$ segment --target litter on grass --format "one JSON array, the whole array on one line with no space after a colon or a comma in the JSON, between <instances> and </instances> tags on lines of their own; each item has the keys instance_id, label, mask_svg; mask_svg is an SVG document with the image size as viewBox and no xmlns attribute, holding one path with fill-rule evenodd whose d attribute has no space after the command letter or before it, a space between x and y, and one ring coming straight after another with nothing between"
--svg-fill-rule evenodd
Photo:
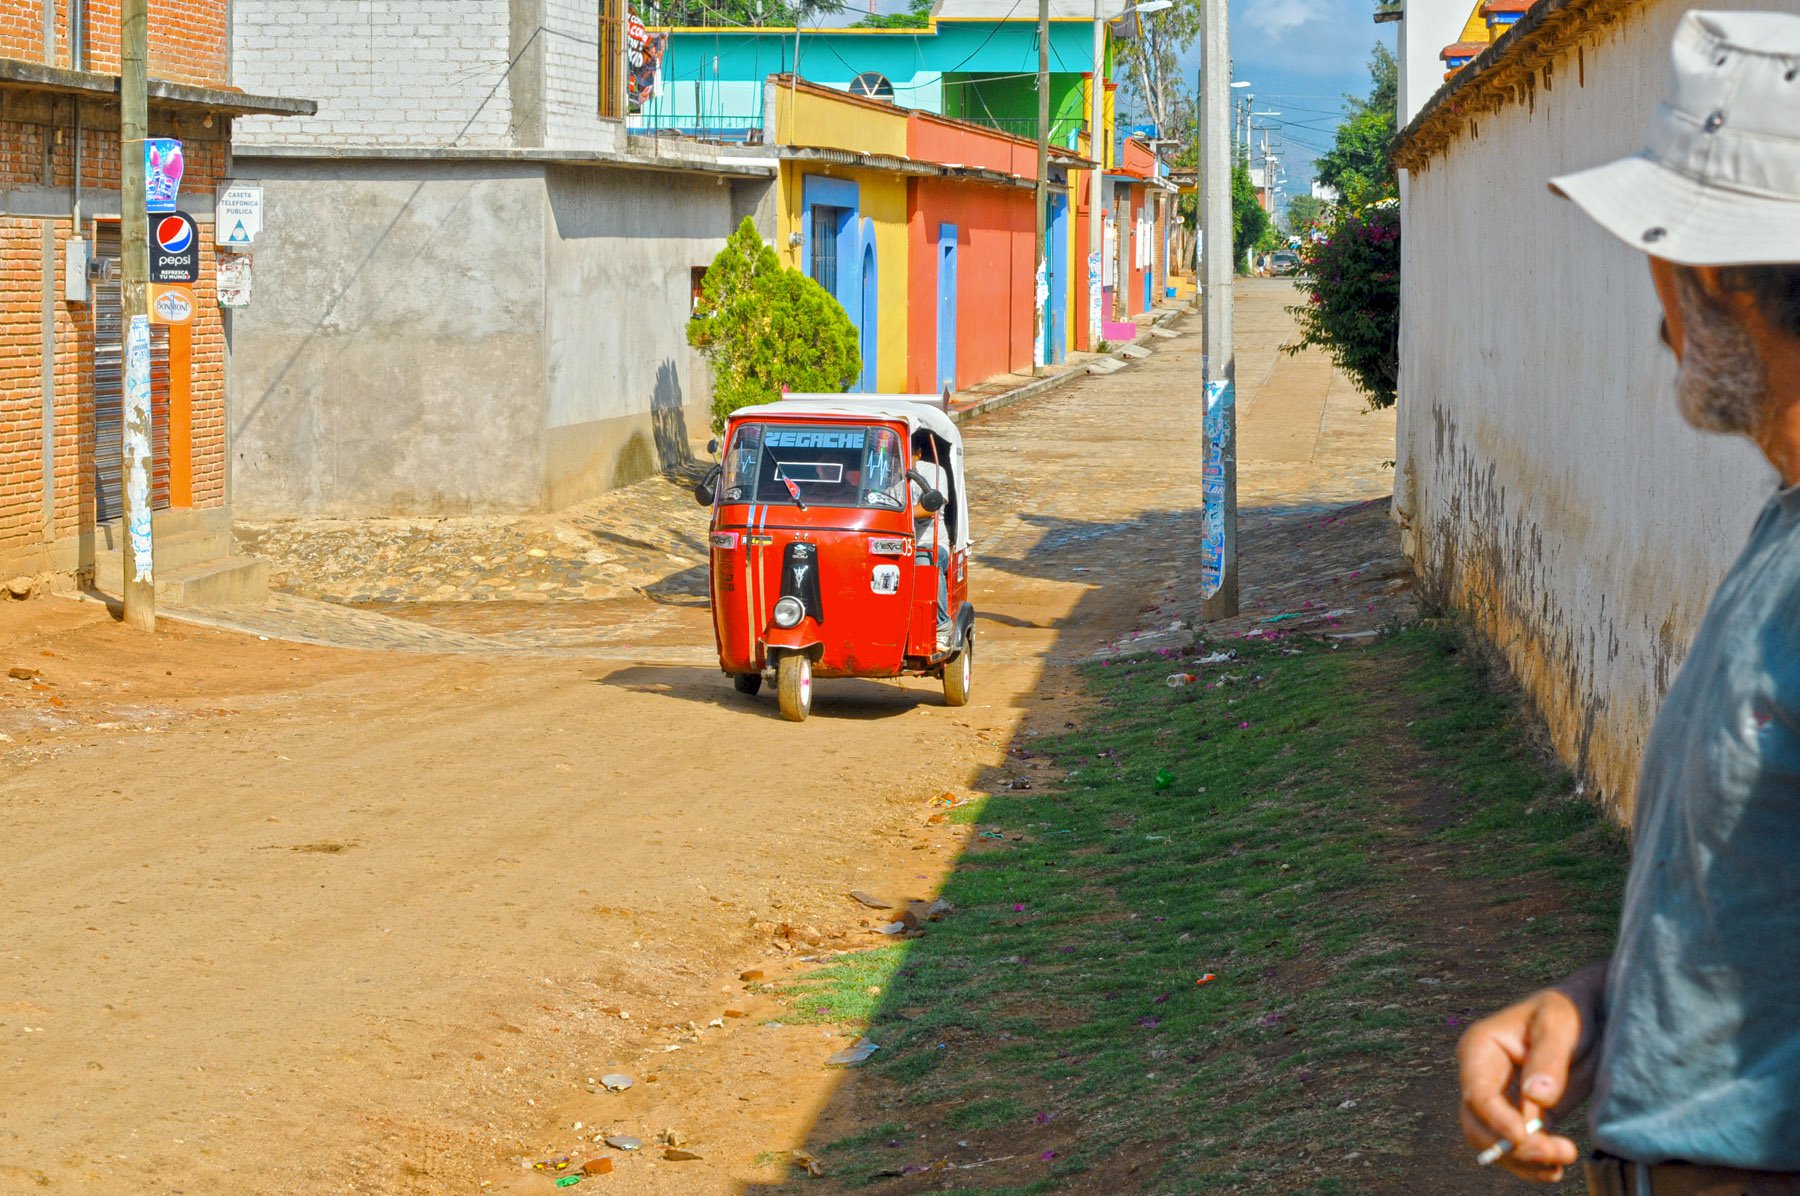
<instances>
[{"instance_id":1,"label":"litter on grass","mask_svg":"<svg viewBox=\"0 0 1800 1196\"><path fill-rule=\"evenodd\" d=\"M826 1060L826 1065L844 1067L855 1066L865 1062L879 1049L879 1045L866 1038L860 1040L853 1046L835 1053Z\"/></svg>"}]
</instances>

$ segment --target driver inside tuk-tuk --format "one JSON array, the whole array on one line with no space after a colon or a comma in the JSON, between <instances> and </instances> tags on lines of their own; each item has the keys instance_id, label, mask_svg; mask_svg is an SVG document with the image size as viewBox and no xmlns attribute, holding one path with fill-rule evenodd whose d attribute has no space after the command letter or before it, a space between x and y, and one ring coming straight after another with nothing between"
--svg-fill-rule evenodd
<instances>
[{"instance_id":1,"label":"driver inside tuk-tuk","mask_svg":"<svg viewBox=\"0 0 1800 1196\"><path fill-rule=\"evenodd\" d=\"M932 567L937 575L937 647L940 652L950 649L953 632L949 619L948 574L950 559L950 540L942 508L933 513L920 505L927 488L948 497L945 471L932 457L930 445L916 452L915 470L927 485L922 489L916 482L911 485L915 535L915 560L918 565Z\"/></svg>"}]
</instances>

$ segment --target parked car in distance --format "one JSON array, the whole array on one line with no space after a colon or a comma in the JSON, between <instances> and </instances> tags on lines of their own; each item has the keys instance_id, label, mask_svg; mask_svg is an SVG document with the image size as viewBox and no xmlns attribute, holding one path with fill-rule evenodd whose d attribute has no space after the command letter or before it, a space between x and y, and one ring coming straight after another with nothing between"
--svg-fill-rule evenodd
<instances>
[{"instance_id":1,"label":"parked car in distance","mask_svg":"<svg viewBox=\"0 0 1800 1196\"><path fill-rule=\"evenodd\" d=\"M1300 264L1298 255L1289 251L1277 251L1271 256L1270 265L1270 274L1276 276L1284 276L1293 275L1298 272Z\"/></svg>"}]
</instances>

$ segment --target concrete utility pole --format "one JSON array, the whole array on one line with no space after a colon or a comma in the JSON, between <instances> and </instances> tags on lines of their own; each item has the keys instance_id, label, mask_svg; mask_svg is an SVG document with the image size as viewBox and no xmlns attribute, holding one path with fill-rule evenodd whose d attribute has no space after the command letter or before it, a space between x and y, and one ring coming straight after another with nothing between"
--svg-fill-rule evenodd
<instances>
[{"instance_id":1,"label":"concrete utility pole","mask_svg":"<svg viewBox=\"0 0 1800 1196\"><path fill-rule=\"evenodd\" d=\"M1046 247L1047 237L1047 176L1050 102L1049 89L1049 0L1038 0L1038 68L1037 73L1038 107L1037 154L1035 201L1035 251L1034 302L1035 322L1033 370L1048 363L1045 312L1048 290Z\"/></svg>"},{"instance_id":2,"label":"concrete utility pole","mask_svg":"<svg viewBox=\"0 0 1800 1196\"><path fill-rule=\"evenodd\" d=\"M121 390L122 414L122 594L124 623L141 631L155 631L155 604L152 560L150 350L146 181L147 96L147 0L121 0L120 152L123 375Z\"/></svg>"},{"instance_id":3,"label":"concrete utility pole","mask_svg":"<svg viewBox=\"0 0 1800 1196\"><path fill-rule=\"evenodd\" d=\"M1230 130L1231 80L1226 0L1206 0L1202 33L1201 156L1201 191L1198 215L1203 247L1202 309L1205 398L1203 477L1205 524L1202 551L1202 616L1207 622L1232 617L1238 610L1235 378L1232 320L1233 231L1231 189L1234 148Z\"/></svg>"},{"instance_id":4,"label":"concrete utility pole","mask_svg":"<svg viewBox=\"0 0 1800 1196\"><path fill-rule=\"evenodd\" d=\"M1099 0L1094 0L1093 50L1089 126L1090 134L1089 155L1096 164L1090 172L1088 263L1088 318L1090 351L1097 351L1102 337L1101 295L1103 272L1103 235L1104 173L1106 146L1103 139L1104 117L1104 82L1105 28Z\"/></svg>"}]
</instances>

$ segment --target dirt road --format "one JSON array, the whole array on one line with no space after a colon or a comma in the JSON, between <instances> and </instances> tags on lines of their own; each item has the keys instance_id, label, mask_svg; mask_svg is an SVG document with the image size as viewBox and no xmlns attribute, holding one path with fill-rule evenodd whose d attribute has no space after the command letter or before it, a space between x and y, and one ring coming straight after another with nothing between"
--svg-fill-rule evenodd
<instances>
[{"instance_id":1,"label":"dirt road","mask_svg":"<svg viewBox=\"0 0 1800 1196\"><path fill-rule=\"evenodd\" d=\"M837 1078L821 1062L846 1043L787 1025L739 973L782 974L816 951L867 943L879 914L846 898L850 889L928 898L962 846L959 831L926 823L939 794L981 792L1005 779L1009 742L1065 718L1058 667L1130 632L1169 581L1191 576L1198 490L1198 339L1191 329L1141 365L996 414L968 430L982 645L971 706L950 711L929 683L820 682L810 722L780 722L770 697L742 699L711 665L707 612L663 593L590 607L592 619L653 629L615 649L426 653L322 648L170 625L152 641L131 636L91 607L41 602L0 607L0 665L39 673L0 687L0 1192L366 1193L553 1190L526 1165L615 1131L646 1141L671 1130L700 1159L668 1162L657 1149L622 1155L605 1191L717 1193L778 1172L772 1157L801 1142ZM1267 406L1318 430L1312 459L1284 433L1282 487L1246 502L1293 506L1383 493L1392 426L1325 395ZM1243 296L1246 359L1268 356L1271 372L1245 383L1246 426L1286 377L1270 353L1287 287L1250 283ZM510 610L488 603L488 620L581 622L581 603ZM597 1080L616 1071L635 1080L628 1092L608 1092Z\"/></svg>"}]
</instances>

